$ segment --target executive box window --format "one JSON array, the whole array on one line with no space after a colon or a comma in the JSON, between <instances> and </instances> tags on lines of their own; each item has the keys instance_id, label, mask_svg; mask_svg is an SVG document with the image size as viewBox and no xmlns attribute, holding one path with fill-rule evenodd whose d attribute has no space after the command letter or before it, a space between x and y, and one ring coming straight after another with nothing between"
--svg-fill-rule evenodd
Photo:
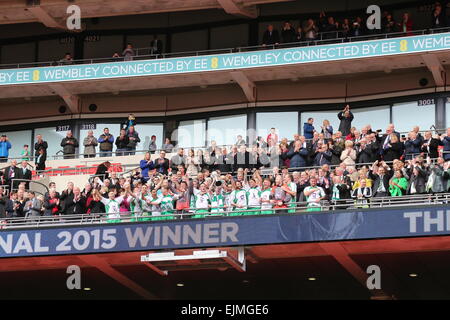
<instances>
[{"instance_id":1,"label":"executive box window","mask_svg":"<svg viewBox=\"0 0 450 320\"><path fill-rule=\"evenodd\" d=\"M370 123L372 130L382 129L384 131L387 126L390 122L390 106L377 106L375 107L352 109L351 110L354 116L354 120L352 122L352 127L355 127L359 130ZM324 119L329 120L334 132L338 131L340 123L338 117L338 113L343 110L328 110L326 111L322 111L302 112L301 117L301 134L303 134L303 124L310 118L314 119L314 126L316 131L321 132L321 128Z\"/></svg>"},{"instance_id":2,"label":"executive box window","mask_svg":"<svg viewBox=\"0 0 450 320\"><path fill-rule=\"evenodd\" d=\"M237 142L237 136L240 135L245 139L246 135L247 123L247 115L238 115L236 116L232 116L216 117L208 119L208 128L207 137L208 145L212 140L216 141L216 145L231 145Z\"/></svg>"},{"instance_id":3,"label":"executive box window","mask_svg":"<svg viewBox=\"0 0 450 320\"><path fill-rule=\"evenodd\" d=\"M363 127L369 124L371 125L373 131L380 129L384 131L390 122L390 106L380 106L364 108L353 109L351 110L354 115L354 119L352 122L352 126L356 127L359 131ZM339 127L339 120L336 113L336 122L337 124L336 131Z\"/></svg>"},{"instance_id":4,"label":"executive box window","mask_svg":"<svg viewBox=\"0 0 450 320\"><path fill-rule=\"evenodd\" d=\"M164 127L162 123L147 123L141 124L136 125L136 130L138 133L141 141L139 145L137 146L137 150L148 150L152 134L156 136L156 142L158 149L162 147L163 141L163 137Z\"/></svg>"},{"instance_id":5,"label":"executive box window","mask_svg":"<svg viewBox=\"0 0 450 320\"><path fill-rule=\"evenodd\" d=\"M298 112L261 112L256 114L256 128L257 136L261 136L266 140L271 128L275 127L278 135L280 139L285 137L289 140L293 139L294 134L298 133Z\"/></svg>"},{"instance_id":6,"label":"executive box window","mask_svg":"<svg viewBox=\"0 0 450 320\"><path fill-rule=\"evenodd\" d=\"M392 116L396 131L401 132L406 132L411 131L414 126L418 125L421 131L429 130L431 126L435 125L436 121L435 116L435 106L434 102L429 104L419 105L418 101L413 101L404 103L394 104L392 108Z\"/></svg>"},{"instance_id":7,"label":"executive box window","mask_svg":"<svg viewBox=\"0 0 450 320\"><path fill-rule=\"evenodd\" d=\"M205 147L205 142L206 120L191 120L189 121L182 121L180 122L177 130L175 130L173 140L177 137L178 146L183 148L196 147Z\"/></svg>"},{"instance_id":8,"label":"executive box window","mask_svg":"<svg viewBox=\"0 0 450 320\"><path fill-rule=\"evenodd\" d=\"M55 126L52 127L40 128L35 129L35 137L40 134L45 142L46 140L48 144L47 154L48 156L48 160L53 160L53 156L58 152L63 149L60 144L62 140L67 134L67 130L57 131ZM34 147L34 141L33 142L33 149ZM60 129L65 129L64 127Z\"/></svg>"},{"instance_id":9,"label":"executive box window","mask_svg":"<svg viewBox=\"0 0 450 320\"><path fill-rule=\"evenodd\" d=\"M104 128L108 128L110 133L113 135L114 139L113 152L116 148L115 143L115 141L120 132L120 124L116 123L115 124L109 123L96 123L95 125L95 129L94 129L90 126L94 123L83 123L80 128L80 139L79 143L80 145L79 152L81 155L84 151L84 147L83 143L88 134L88 131L91 129L93 130L93 134L98 140L101 134L103 134ZM97 153L100 152L99 146L97 146L96 151Z\"/></svg>"},{"instance_id":10,"label":"executive box window","mask_svg":"<svg viewBox=\"0 0 450 320\"><path fill-rule=\"evenodd\" d=\"M313 125L316 131L321 132L321 127L323 123L323 120L328 120L333 128L333 132L337 131L339 127L339 121L337 117L337 115L340 110L328 110L326 111L320 111L302 112L301 115L301 130L300 135L303 135L303 130L304 124L309 118L313 118L314 120Z\"/></svg>"},{"instance_id":11,"label":"executive box window","mask_svg":"<svg viewBox=\"0 0 450 320\"><path fill-rule=\"evenodd\" d=\"M31 155L33 147L35 146L31 144L32 135L32 131L30 130L25 130L21 131L17 131L3 132L0 135L1 135L5 134L8 138L8 140L11 144L11 148L9 151L9 157L12 158L17 158L21 157L21 153L25 144L29 145L29 150ZM19 158L18 161L20 161Z\"/></svg>"}]
</instances>

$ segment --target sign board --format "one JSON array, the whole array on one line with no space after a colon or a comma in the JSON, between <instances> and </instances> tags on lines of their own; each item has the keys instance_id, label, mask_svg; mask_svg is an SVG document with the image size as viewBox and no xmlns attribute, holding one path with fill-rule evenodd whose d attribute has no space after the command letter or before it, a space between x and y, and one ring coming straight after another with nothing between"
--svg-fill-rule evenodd
<instances>
[{"instance_id":1,"label":"sign board","mask_svg":"<svg viewBox=\"0 0 450 320\"><path fill-rule=\"evenodd\" d=\"M445 50L450 50L450 33L435 34L366 41L351 42L323 45L296 47L283 49L263 50L236 53L175 58L115 62L77 65L65 65L48 67L8 69L0 70L0 85L8 85L70 81L109 79L116 78L204 72L278 66L329 61L337 61L360 58L368 58Z\"/></svg>"},{"instance_id":2,"label":"sign board","mask_svg":"<svg viewBox=\"0 0 450 320\"><path fill-rule=\"evenodd\" d=\"M172 249L254 245L269 244L371 239L386 238L405 238L409 237L450 235L450 210L447 205L394 209L370 209L365 211L321 212L312 213L210 218L206 219L193 219L132 223L110 223L68 227L60 226L48 228L20 230L10 230L4 229L0 231L0 257L58 255Z\"/></svg>"}]
</instances>

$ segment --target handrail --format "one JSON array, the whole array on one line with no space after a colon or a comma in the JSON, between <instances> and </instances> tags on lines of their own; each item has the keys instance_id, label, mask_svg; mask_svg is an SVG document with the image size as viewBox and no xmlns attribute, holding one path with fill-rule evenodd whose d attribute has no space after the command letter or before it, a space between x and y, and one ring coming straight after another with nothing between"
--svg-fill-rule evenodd
<instances>
[{"instance_id":1,"label":"handrail","mask_svg":"<svg viewBox=\"0 0 450 320\"><path fill-rule=\"evenodd\" d=\"M246 213L259 214L274 214L281 213L294 214L288 212L295 209L295 214L302 214L310 212L307 210L313 207L306 202L291 202L287 207L279 208L248 208L244 210L229 210L222 208L214 208L223 211L198 213L196 208L187 208L180 212L174 209L171 214L155 215L148 211L145 216L143 212L120 212L118 217L108 213L95 213L75 215L36 216L8 218L0 219L0 229L31 228L63 225L63 226L100 223L137 222L158 220L162 217L172 219L193 219L197 214L206 218L225 216L229 216L233 213L238 213L241 215ZM450 193L440 193L438 194L429 194L411 195L396 197L374 197L367 199L367 203L362 203L354 199L330 200L323 200L318 207L323 212L332 212L338 210L360 210L372 208L395 207L408 207L414 205L436 205L450 202ZM294 203L295 207L288 207Z\"/></svg>"},{"instance_id":2,"label":"handrail","mask_svg":"<svg viewBox=\"0 0 450 320\"><path fill-rule=\"evenodd\" d=\"M376 39L385 39L405 36L431 34L446 32L450 31L450 26L443 28L430 28L405 32L397 32L345 37L330 39L323 39L323 34L336 34L336 31L328 32L320 32L321 39L313 39L304 41L288 43L284 43L276 45L267 45L249 46L233 48L215 49L181 52L167 53L144 55L136 55L132 57L133 60L152 59L160 57L164 58L179 57L180 55L184 57L191 56L207 55L217 51L217 54L223 54L235 52L241 52L257 50L264 50L286 48L300 46L305 46L336 43L352 42ZM108 57L103 58L87 59L80 59L68 61L57 61L35 62L11 64L0 64L0 69L9 69L35 67L47 67L61 65L86 64L102 63L123 61L125 57L116 58ZM136 48L135 51L143 50L147 48Z\"/></svg>"}]
</instances>

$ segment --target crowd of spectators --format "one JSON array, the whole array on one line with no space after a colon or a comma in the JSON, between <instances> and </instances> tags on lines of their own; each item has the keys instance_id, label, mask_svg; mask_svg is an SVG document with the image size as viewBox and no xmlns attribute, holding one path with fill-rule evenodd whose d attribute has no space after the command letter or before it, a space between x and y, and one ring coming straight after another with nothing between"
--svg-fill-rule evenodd
<instances>
[{"instance_id":1,"label":"crowd of spectators","mask_svg":"<svg viewBox=\"0 0 450 320\"><path fill-rule=\"evenodd\" d=\"M108 221L117 221L123 215L134 221L174 219L174 213L188 213L193 219L226 212L230 215L265 214L277 211L289 213L296 212L298 203L303 203L303 211L322 211L324 202L349 206L348 201L353 199L353 206L367 208L372 198L441 193L448 192L450 187L450 128L441 134L427 131L422 134L417 126L406 135L400 135L392 123L384 130L373 130L369 124L359 129L352 126L353 114L348 105L335 116L339 124L338 131L334 131L332 121L326 120L317 128L312 117L303 125L304 135L295 134L292 141L280 137L276 128L271 128L266 138L259 137L249 145L241 135L228 153L227 147L218 147L213 140L207 149L197 151L178 148L169 160L164 150L153 160L149 151L140 162L140 168L125 176L119 176L111 170L109 161L100 165L95 176L82 188L69 182L66 189L59 194L52 183L46 196L38 196L28 191L27 182L14 184L7 197L4 189L0 189L0 217L35 217L40 215L53 216L79 214L106 214ZM31 173L27 167L27 160L22 160L20 168L15 160L1 172L0 184L10 186L13 178L31 178ZM128 121L123 124L122 131L129 134L136 123L131 114ZM97 141L112 143L107 131ZM38 136L38 150L44 150L45 142ZM96 139L88 135L87 139Z\"/></svg>"},{"instance_id":2,"label":"crowd of spectators","mask_svg":"<svg viewBox=\"0 0 450 320\"><path fill-rule=\"evenodd\" d=\"M290 43L319 40L326 40L338 38L343 38L400 32L407 34L414 30L414 23L409 12L404 12L400 20L395 21L391 12L383 11L380 28L369 29L367 26L367 17L363 14L353 17L346 17L338 19L321 11L317 18L310 18L304 21L300 21L296 27L289 21L284 22L279 31L275 28L273 24L268 25L266 31L264 32L261 44L264 46L269 45L277 45L283 43ZM436 2L433 7L428 26L433 29L444 28L450 25L450 17L446 13L446 6L443 6L440 2Z\"/></svg>"},{"instance_id":3,"label":"crowd of spectators","mask_svg":"<svg viewBox=\"0 0 450 320\"><path fill-rule=\"evenodd\" d=\"M353 17L347 17L337 18L322 11L318 15L318 17L312 17L303 21L299 21L296 26L289 21L284 21L279 30L272 24L269 24L262 36L261 44L264 46L285 43L308 42L318 40L330 40L338 38L343 38L400 32L408 34L415 29L412 17L409 12L404 12L399 20L395 20L392 13L388 11L383 11L380 28L368 29L366 20L370 17L364 12ZM131 43L128 43L122 52L116 51L112 56L112 60L131 61L137 56L150 54L158 57L163 51L163 46L162 41L155 34L150 42L150 47L136 50ZM431 11L428 28L435 29L450 27L450 15L446 5L436 0ZM63 65L73 64L73 58L69 52L58 62Z\"/></svg>"}]
</instances>

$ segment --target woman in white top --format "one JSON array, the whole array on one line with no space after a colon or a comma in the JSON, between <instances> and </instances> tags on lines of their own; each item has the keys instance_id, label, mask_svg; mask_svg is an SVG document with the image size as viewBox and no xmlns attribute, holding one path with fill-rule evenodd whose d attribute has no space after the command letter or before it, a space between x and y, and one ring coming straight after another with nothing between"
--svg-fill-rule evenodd
<instances>
[{"instance_id":1,"label":"woman in white top","mask_svg":"<svg viewBox=\"0 0 450 320\"><path fill-rule=\"evenodd\" d=\"M342 151L340 159L341 159L341 162L346 164L347 168L350 167L354 167L356 158L356 152L353 148L353 142L349 140L348 139L345 143L345 149Z\"/></svg>"},{"instance_id":2,"label":"woman in white top","mask_svg":"<svg viewBox=\"0 0 450 320\"><path fill-rule=\"evenodd\" d=\"M190 149L188 153L188 157L186 159L186 163L185 161L186 167L186 174L190 177L197 176L199 169L198 164L199 166L199 162L197 157L195 157L194 150L192 149Z\"/></svg>"}]
</instances>

